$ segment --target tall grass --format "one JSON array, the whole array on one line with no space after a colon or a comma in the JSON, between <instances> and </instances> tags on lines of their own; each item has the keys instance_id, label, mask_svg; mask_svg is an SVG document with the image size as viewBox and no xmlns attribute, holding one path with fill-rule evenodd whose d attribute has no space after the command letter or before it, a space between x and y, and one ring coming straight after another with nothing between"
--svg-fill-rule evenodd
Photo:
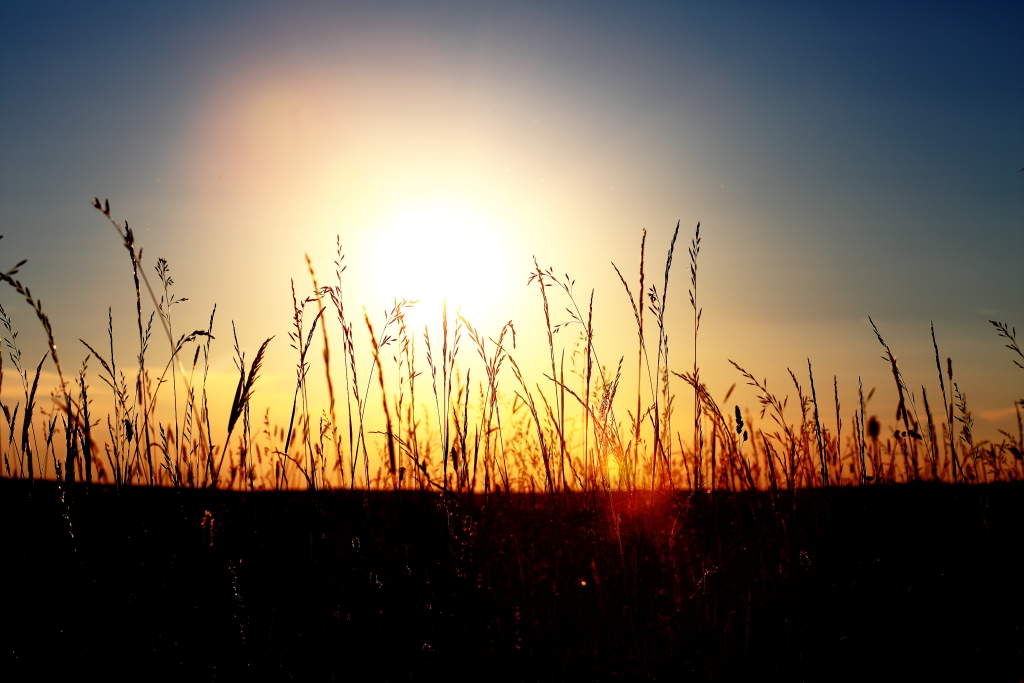
<instances>
[{"instance_id":1,"label":"tall grass","mask_svg":"<svg viewBox=\"0 0 1024 683\"><path fill-rule=\"evenodd\" d=\"M838 379L834 376L835 430L826 426L810 358L805 381L790 369L797 405L733 360L739 379L755 389L760 411L728 406L731 388L720 405L702 379L698 354L702 311L698 294L698 266L702 238L699 223L691 239L689 297L693 329L692 368L678 373L670 362L668 289L679 224L671 236L661 288L646 285L646 231L641 235L636 296L624 271L612 264L626 293L637 332L636 391L620 421L624 359L614 369L602 363L595 342L594 291L580 305L572 278L534 264L526 285L538 287L547 345L547 368L536 378L523 372L514 322L508 321L493 338L444 305L439 336L426 327L420 336L408 327L405 314L417 301L396 300L379 326L363 311L370 356L357 355L357 331L346 308L345 255L338 239L334 284L321 287L307 256L311 292L292 283L291 345L295 356L295 382L288 423L277 427L265 412L261 429L253 430L251 403L272 335L256 351L250 364L234 334L237 380L232 397L210 396L207 390L216 307L205 329L176 333L171 308L187 299L178 297L168 261L161 258L152 266L160 285L153 289L131 227L112 219L108 201L92 203L115 228L131 263L138 351L129 371L115 359L115 325L109 309L106 346L81 340L87 353L73 382L64 377L49 319L40 301L16 277L24 260L0 276L27 304L46 334L47 351L38 362L25 363L12 314L0 307L5 354L22 386L14 405L1 403L0 445L4 477L162 486L259 489L308 488L408 488L462 493L607 491L736 490L872 485L913 481L978 482L1021 479L1024 438L1021 416L1024 399L1016 404L1018 433L1002 432L1000 443L976 441L966 395L954 379L952 358L943 367L933 326L932 337L943 407L937 420L921 384L923 413L879 327L870 321L898 390L893 423L883 436L880 419L869 414L860 377L852 433L843 434ZM308 386L319 325L328 405L316 407ZM693 395L693 416L684 433L674 430L677 399L670 377L679 378ZM55 368L59 384L48 413L40 409L39 379L48 360ZM110 411L100 416L89 406L96 376L110 389ZM417 394L417 342L425 345L430 397ZM1020 369L1024 360L1013 327L992 321ZM211 400L228 407L226 426L211 425ZM342 363L332 365L332 326L341 328ZM573 352L555 342L569 333L579 341ZM153 344L154 321L167 346ZM554 311L564 309L569 319L558 323ZM345 409L339 417L338 389ZM472 348L463 354L464 337Z\"/></svg>"}]
</instances>

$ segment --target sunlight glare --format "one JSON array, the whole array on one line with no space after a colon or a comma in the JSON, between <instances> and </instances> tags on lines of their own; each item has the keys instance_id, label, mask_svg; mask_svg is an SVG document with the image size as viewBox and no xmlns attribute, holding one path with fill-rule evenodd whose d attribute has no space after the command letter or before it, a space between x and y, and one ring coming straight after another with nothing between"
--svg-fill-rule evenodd
<instances>
[{"instance_id":1,"label":"sunlight glare","mask_svg":"<svg viewBox=\"0 0 1024 683\"><path fill-rule=\"evenodd\" d=\"M461 307L469 314L481 313L489 309L507 307L509 285L523 278L515 278L515 273L526 270L528 266L517 261L518 251L508 238L508 229L467 202L433 201L421 203L411 203L397 207L384 216L376 228L368 233L357 252L366 256L375 271L370 274L374 289L388 298L419 300L417 308L424 312L439 311L445 299L451 313Z\"/></svg>"}]
</instances>

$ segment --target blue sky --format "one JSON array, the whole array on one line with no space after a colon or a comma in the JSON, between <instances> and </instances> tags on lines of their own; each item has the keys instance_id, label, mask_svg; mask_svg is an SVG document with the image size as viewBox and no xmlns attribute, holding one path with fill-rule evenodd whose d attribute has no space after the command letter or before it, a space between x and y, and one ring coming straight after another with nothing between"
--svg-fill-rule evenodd
<instances>
[{"instance_id":1,"label":"blue sky","mask_svg":"<svg viewBox=\"0 0 1024 683\"><path fill-rule=\"evenodd\" d=\"M525 284L533 256L596 291L598 331L610 357L631 353L631 312L609 262L635 273L640 230L649 230L649 272L658 272L676 220L686 241L702 220L703 366L718 395L739 379L726 362L730 357L780 387L809 358L850 393L858 376L893 396L867 316L879 323L913 385L936 384L928 326L934 320L943 355L951 355L989 434L1012 423L1008 409L1024 384L987 320L993 317L1024 328L1024 116L1024 3L164 3L0 3L0 248L6 264L29 258L21 276L50 311L62 348L104 336L107 305L126 331L133 324L130 273L111 229L87 206L93 195L110 198L118 218L130 220L149 259L168 257L182 296L181 327L202 327L214 302L248 348L288 327L291 278L306 282L305 253L327 274L336 233L348 247L352 290L373 312L444 270L465 275L444 285L491 334L511 316L528 336L539 329L537 301ZM394 225L434 215L415 231L443 230L443 221L469 221L450 244L487 234L484 252L459 245L430 255L435 267L419 271L406 253L432 248ZM685 250L679 250L671 295L673 337L684 340L687 333ZM267 370L290 382L288 348L281 343ZM32 335L28 314L7 291L0 299ZM393 256L406 272L389 274L385 262ZM693 362L680 340L678 364Z\"/></svg>"}]
</instances>

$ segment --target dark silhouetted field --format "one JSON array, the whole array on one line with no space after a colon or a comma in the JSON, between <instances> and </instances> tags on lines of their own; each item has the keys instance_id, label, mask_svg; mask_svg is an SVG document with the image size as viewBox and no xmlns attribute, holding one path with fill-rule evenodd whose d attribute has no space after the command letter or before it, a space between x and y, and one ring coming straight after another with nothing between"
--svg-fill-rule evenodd
<instances>
[{"instance_id":1,"label":"dark silhouetted field","mask_svg":"<svg viewBox=\"0 0 1024 683\"><path fill-rule=\"evenodd\" d=\"M47 347L38 365L23 354L11 313L0 306L5 361L21 385L0 404L2 597L0 674L9 679L282 680L1022 680L1024 632L1024 425L998 442L979 441L951 359L942 357L933 329L935 372L930 402L924 384L907 383L880 330L874 329L896 388L895 423L883 424L865 409L872 396L859 387L858 406L840 406L838 379L791 372L793 400L734 362L738 379L754 387L761 411L716 402L700 375L699 225L689 245L691 342L670 352L666 327L668 286L678 226L661 273L645 273L644 235L636 281L615 269L628 296L637 335L636 356L602 360L594 343L593 298L535 262L528 282L543 308L546 336L542 376L527 378L517 362L511 322L491 338L446 308L439 328L419 336L405 325L406 301L397 301L382 322L345 312L342 245L337 245L335 284L320 287L310 264L310 291L292 285L295 386L288 423L274 424L251 411L269 338L250 357L235 343L237 386L231 398L206 391L216 311L205 329L181 333L170 314L177 300L167 261L157 260L155 287L145 273L133 232L96 199L94 205L117 230L130 259L139 348L137 357L115 364L112 317L107 340L82 341L78 372L61 365L49 316L13 268L0 274L44 330ZM1014 362L1024 371L1014 328L993 321ZM51 362L59 381L48 402L38 379ZM328 404L314 405L310 373L322 373ZM226 426L211 424L210 404L228 406ZM635 367L636 396L620 392L622 377ZM105 392L110 414L96 414L96 392ZM367 356L357 354L356 334L369 341ZM688 413L674 410L683 392Z\"/></svg>"},{"instance_id":2,"label":"dark silhouetted field","mask_svg":"<svg viewBox=\"0 0 1024 683\"><path fill-rule=\"evenodd\" d=\"M348 680L483 680L1016 680L1023 672L1024 490L1019 483L960 485L927 484L708 494L501 494L486 497L422 492L266 492L104 487L7 480L0 482L3 511L3 669L16 677L77 679L89 675L166 680Z\"/></svg>"}]
</instances>

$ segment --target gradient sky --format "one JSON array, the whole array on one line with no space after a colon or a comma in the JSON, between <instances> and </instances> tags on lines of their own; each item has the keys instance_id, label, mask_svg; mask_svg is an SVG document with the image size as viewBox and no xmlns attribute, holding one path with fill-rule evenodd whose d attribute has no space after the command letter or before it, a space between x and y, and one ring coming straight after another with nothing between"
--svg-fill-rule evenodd
<instances>
[{"instance_id":1,"label":"gradient sky","mask_svg":"<svg viewBox=\"0 0 1024 683\"><path fill-rule=\"evenodd\" d=\"M673 227L683 222L669 297L674 370L692 364L686 245L701 220L700 295L704 310L700 357L704 377L717 397L740 379L726 359L735 359L782 393L792 393L787 366L804 378L809 356L824 385L837 375L846 414L852 411L857 375L879 390L872 409L886 417L895 408L895 390L866 317L872 316L895 351L909 385L938 393L928 322L934 320L941 353L951 357L984 437L1013 424L1011 402L1024 395L1024 379L988 322L991 317L1024 328L1024 172L1024 3L381 3L69 3L0 1L0 268L29 258L19 276L44 303L70 366L85 356L77 338L103 344L109 305L131 356L134 299L128 262L113 231L88 204L97 195L135 228L149 270L158 255L168 259L183 303L175 309L177 330L204 328L214 302L218 304L218 372L231 375L230 319L250 357L264 337L277 334L255 405L290 395L295 354L286 343L291 304L289 278L309 290L304 254L309 253L322 283L330 282L336 233L347 252L346 293L376 316L393 297L423 298L416 323L437 325L442 291L489 335L514 318L523 355L546 351L538 292L525 286L532 259L574 277L583 299L595 288L596 326L604 363L635 355L631 308L609 262L622 267L635 291L640 232L648 230L648 272L660 276ZM0 300L12 315L35 359L42 353L34 320L10 290Z\"/></svg>"}]
</instances>

